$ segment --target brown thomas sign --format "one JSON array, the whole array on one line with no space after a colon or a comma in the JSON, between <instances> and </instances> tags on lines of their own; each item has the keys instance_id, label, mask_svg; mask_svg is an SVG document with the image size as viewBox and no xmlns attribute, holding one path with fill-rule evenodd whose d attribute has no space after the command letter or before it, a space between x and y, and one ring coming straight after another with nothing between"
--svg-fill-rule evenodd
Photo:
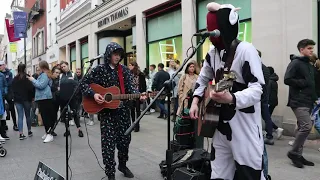
<instances>
[{"instance_id":1,"label":"brown thomas sign","mask_svg":"<svg viewBox=\"0 0 320 180\"><path fill-rule=\"evenodd\" d=\"M121 9L116 12L109 15L98 22L98 28L102 27L103 26L113 22L128 15L129 11L128 12L128 7L124 7L126 8Z\"/></svg>"}]
</instances>

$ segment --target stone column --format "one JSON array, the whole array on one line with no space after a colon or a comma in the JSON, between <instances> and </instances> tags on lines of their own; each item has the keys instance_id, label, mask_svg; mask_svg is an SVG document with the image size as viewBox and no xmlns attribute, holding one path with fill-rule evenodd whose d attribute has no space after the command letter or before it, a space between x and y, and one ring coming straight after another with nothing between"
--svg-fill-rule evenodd
<instances>
[{"instance_id":1,"label":"stone column","mask_svg":"<svg viewBox=\"0 0 320 180\"><path fill-rule=\"evenodd\" d=\"M79 38L77 41L76 39L76 68L81 68L81 46Z\"/></svg>"},{"instance_id":2,"label":"stone column","mask_svg":"<svg viewBox=\"0 0 320 180\"><path fill-rule=\"evenodd\" d=\"M135 36L136 47L137 62L142 70L146 67L147 63L147 54L146 49L147 45L146 40L145 34L146 36L146 21L144 17L144 13L137 13L136 18L136 31L135 35L133 33L133 36Z\"/></svg>"},{"instance_id":3,"label":"stone column","mask_svg":"<svg viewBox=\"0 0 320 180\"><path fill-rule=\"evenodd\" d=\"M70 64L70 47L68 43L66 46L66 58L65 56L66 59L64 60Z\"/></svg>"}]
</instances>

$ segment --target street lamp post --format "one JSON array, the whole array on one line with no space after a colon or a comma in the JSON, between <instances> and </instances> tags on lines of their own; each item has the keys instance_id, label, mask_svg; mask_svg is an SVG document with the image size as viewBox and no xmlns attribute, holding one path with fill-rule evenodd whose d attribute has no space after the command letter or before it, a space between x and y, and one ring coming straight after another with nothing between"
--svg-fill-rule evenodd
<instances>
[{"instance_id":1,"label":"street lamp post","mask_svg":"<svg viewBox=\"0 0 320 180\"><path fill-rule=\"evenodd\" d=\"M27 56L26 52L27 53L26 41L27 35L28 23L29 25L31 18L32 20L32 17L40 13L27 8L18 6L12 6L24 12L28 13L27 19L28 18L26 22L26 27L24 32L23 32L25 36L24 39L24 63L27 67L27 59L26 54Z\"/></svg>"}]
</instances>

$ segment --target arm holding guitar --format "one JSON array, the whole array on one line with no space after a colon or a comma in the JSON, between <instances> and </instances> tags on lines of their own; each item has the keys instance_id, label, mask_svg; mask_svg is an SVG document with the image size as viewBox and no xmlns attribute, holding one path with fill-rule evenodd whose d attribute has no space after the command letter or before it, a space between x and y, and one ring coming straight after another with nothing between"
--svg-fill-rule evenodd
<instances>
[{"instance_id":1,"label":"arm holding guitar","mask_svg":"<svg viewBox=\"0 0 320 180\"><path fill-rule=\"evenodd\" d=\"M98 65L97 67L93 68L90 73L87 74L87 76L83 77L83 80L80 85L80 89L83 96L87 96L93 98L94 98L95 94L96 94L93 90L89 85L89 84L94 83L94 78L95 80L94 76L96 73L96 68L100 68L99 67Z\"/></svg>"},{"instance_id":2,"label":"arm holding guitar","mask_svg":"<svg viewBox=\"0 0 320 180\"><path fill-rule=\"evenodd\" d=\"M262 69L262 64L259 56L256 51L256 49L252 46L248 47L242 58L244 61L242 67L242 76L244 80L247 85L247 88L241 91L234 93L234 98L236 109L241 109L246 108L252 106L257 103L260 102L262 93L262 85L265 84Z\"/></svg>"}]
</instances>

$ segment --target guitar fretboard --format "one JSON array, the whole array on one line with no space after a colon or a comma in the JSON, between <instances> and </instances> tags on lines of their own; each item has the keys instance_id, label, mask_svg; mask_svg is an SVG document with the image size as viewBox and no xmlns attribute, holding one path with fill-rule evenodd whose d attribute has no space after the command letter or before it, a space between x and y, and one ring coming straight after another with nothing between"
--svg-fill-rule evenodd
<instances>
[{"instance_id":1,"label":"guitar fretboard","mask_svg":"<svg viewBox=\"0 0 320 180\"><path fill-rule=\"evenodd\" d=\"M118 95L112 95L112 99L116 100L120 100L133 99L139 99L142 94L122 94Z\"/></svg>"}]
</instances>

